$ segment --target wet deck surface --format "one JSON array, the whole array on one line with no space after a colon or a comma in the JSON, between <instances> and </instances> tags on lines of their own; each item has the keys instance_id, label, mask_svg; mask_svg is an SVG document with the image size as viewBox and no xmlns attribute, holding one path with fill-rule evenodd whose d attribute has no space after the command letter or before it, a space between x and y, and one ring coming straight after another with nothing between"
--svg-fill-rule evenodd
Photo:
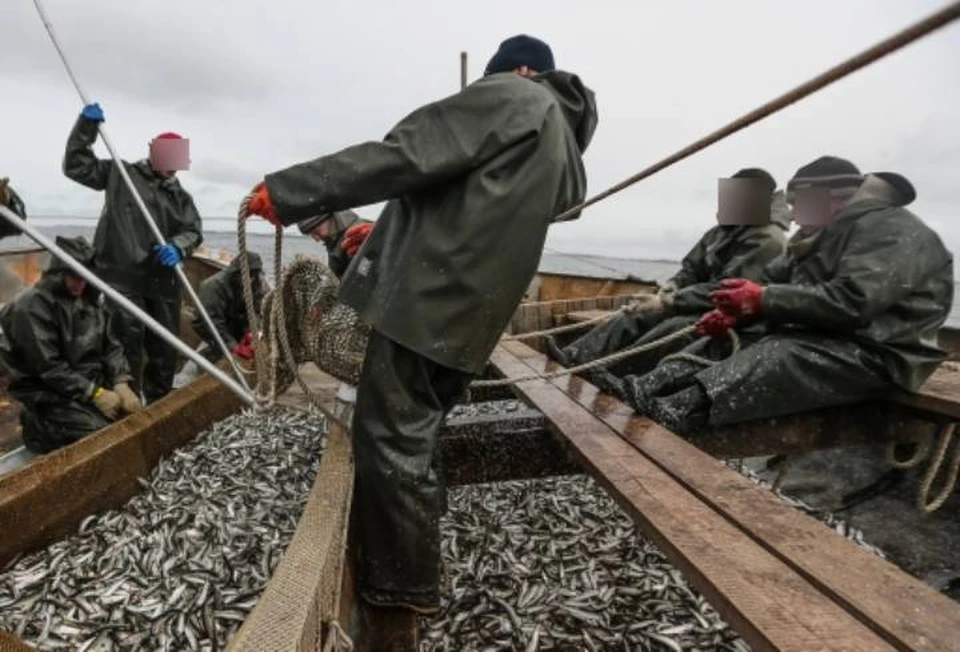
<instances>
[{"instance_id":1,"label":"wet deck surface","mask_svg":"<svg viewBox=\"0 0 960 652\"><path fill-rule=\"evenodd\" d=\"M960 597L960 493L955 491L943 507L930 515L916 508L917 491L926 465L904 472L894 484L877 495L843 510L843 499L846 494L868 486L889 472L882 446L861 446L848 449L820 451L809 453L792 461L781 489L783 493L803 501L812 507L835 514L863 532L865 540L882 550L891 562L958 601ZM755 471L759 477L772 482L777 472L765 468L766 458L754 458L746 462L746 468Z\"/></svg>"}]
</instances>

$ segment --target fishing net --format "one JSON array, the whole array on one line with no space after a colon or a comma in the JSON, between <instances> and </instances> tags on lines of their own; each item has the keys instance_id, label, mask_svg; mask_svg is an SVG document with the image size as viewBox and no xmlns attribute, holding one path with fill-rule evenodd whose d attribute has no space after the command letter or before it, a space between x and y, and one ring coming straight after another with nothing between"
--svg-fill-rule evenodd
<instances>
[{"instance_id":1,"label":"fishing net","mask_svg":"<svg viewBox=\"0 0 960 652\"><path fill-rule=\"evenodd\" d=\"M358 385L370 329L353 309L339 302L337 296L339 280L320 260L298 255L283 271L276 288L264 298L263 308L264 338L269 344L276 376L275 385L278 394L294 382L296 370L290 368L286 354L277 345L287 349L295 364L313 362L323 371L346 383Z\"/></svg>"}]
</instances>

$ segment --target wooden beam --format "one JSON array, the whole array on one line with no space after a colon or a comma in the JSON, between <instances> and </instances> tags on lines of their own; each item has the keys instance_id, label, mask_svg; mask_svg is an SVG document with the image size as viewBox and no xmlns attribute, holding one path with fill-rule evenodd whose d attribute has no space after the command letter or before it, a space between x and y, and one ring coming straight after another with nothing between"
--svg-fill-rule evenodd
<instances>
[{"instance_id":1,"label":"wooden beam","mask_svg":"<svg viewBox=\"0 0 960 652\"><path fill-rule=\"evenodd\" d=\"M537 478L583 472L569 456L547 427L529 428L486 432L442 433L439 441L443 472L448 486Z\"/></svg>"},{"instance_id":2,"label":"wooden beam","mask_svg":"<svg viewBox=\"0 0 960 652\"><path fill-rule=\"evenodd\" d=\"M342 586L345 548L350 515L354 475L351 439L339 424L332 423L327 438L327 445L294 535L272 577L256 605L228 646L228 652L282 652L301 649L320 650L330 632L329 625L332 619L341 617L341 605L337 600L337 589Z\"/></svg>"},{"instance_id":3,"label":"wooden beam","mask_svg":"<svg viewBox=\"0 0 960 652\"><path fill-rule=\"evenodd\" d=\"M536 380L518 383L518 391L552 420L558 434L628 512L643 530L756 651L788 651L833 650L881 652L892 648L807 581L643 455L583 406L571 401L560 388L546 381ZM534 367L502 346L496 349L491 360L507 377L526 375Z\"/></svg>"},{"instance_id":4,"label":"wooden beam","mask_svg":"<svg viewBox=\"0 0 960 652\"><path fill-rule=\"evenodd\" d=\"M724 467L704 452L646 418L634 414L616 399L600 394L596 388L579 378L562 378L552 381L553 387L582 407L589 410L672 478L739 528L749 537L792 568L900 651L960 651L957 629L960 619L960 606L885 560L875 556L835 533L828 527L782 503L771 492L760 489L745 477ZM522 345L510 342L509 349L523 352L523 373L553 369L555 365Z\"/></svg>"},{"instance_id":5,"label":"wooden beam","mask_svg":"<svg viewBox=\"0 0 960 652\"><path fill-rule=\"evenodd\" d=\"M957 364L948 362L941 365L921 387L915 393L897 392L892 399L898 404L912 408L934 416L944 417L955 420L960 420L960 369Z\"/></svg>"}]
</instances>

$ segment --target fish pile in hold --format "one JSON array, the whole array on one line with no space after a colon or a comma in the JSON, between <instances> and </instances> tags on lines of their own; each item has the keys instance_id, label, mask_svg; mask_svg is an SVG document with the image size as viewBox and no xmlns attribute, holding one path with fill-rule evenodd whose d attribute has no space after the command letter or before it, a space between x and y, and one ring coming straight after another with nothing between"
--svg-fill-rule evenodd
<instances>
[{"instance_id":1,"label":"fish pile in hold","mask_svg":"<svg viewBox=\"0 0 960 652\"><path fill-rule=\"evenodd\" d=\"M277 409L258 414L245 412L221 421L197 437L197 441L160 461L148 480L140 479L144 489L121 509L86 518L76 534L19 560L0 574L0 627L42 650L63 649L102 652L116 650L220 650L234 633L258 599L293 534L322 453L326 423L318 413Z\"/></svg>"},{"instance_id":2,"label":"fish pile in hold","mask_svg":"<svg viewBox=\"0 0 960 652\"><path fill-rule=\"evenodd\" d=\"M457 651L534 650L687 651L741 651L750 649L690 586L659 549L639 535L630 519L590 477L570 477L463 487L450 491L450 510L442 522L442 551L447 585L441 615L422 622L422 652Z\"/></svg>"}]
</instances>

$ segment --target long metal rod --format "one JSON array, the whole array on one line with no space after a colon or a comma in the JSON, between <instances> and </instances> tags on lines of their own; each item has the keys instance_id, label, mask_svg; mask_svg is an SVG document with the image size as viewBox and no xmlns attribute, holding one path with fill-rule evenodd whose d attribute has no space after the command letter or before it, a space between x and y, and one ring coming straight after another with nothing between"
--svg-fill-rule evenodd
<instances>
[{"instance_id":1,"label":"long metal rod","mask_svg":"<svg viewBox=\"0 0 960 652\"><path fill-rule=\"evenodd\" d=\"M257 405L253 393L239 384L208 360L180 340L152 317L110 286L73 258L38 230L4 206L0 205L0 214L69 267L77 275L98 289L144 324L149 329L216 378L248 404L252 406Z\"/></svg>"},{"instance_id":2,"label":"long metal rod","mask_svg":"<svg viewBox=\"0 0 960 652\"><path fill-rule=\"evenodd\" d=\"M960 17L960 2L955 2L937 12L787 92L756 109L619 183L558 215L554 220L558 221L571 217L586 208L660 171L798 101L809 95L944 26Z\"/></svg>"},{"instance_id":3,"label":"long metal rod","mask_svg":"<svg viewBox=\"0 0 960 652\"><path fill-rule=\"evenodd\" d=\"M249 392L250 389L243 374L226 345L219 331L215 326L189 281L180 262L174 268L178 278L218 345L222 353L229 361L238 380ZM166 240L157 225L153 217L133 183L122 160L118 155L104 128L102 122L99 126L99 134L114 161L117 168L137 205L159 244L164 244ZM72 69L40 0L33 0L37 12L47 31L56 50L84 105L89 104L89 99Z\"/></svg>"},{"instance_id":4,"label":"long metal rod","mask_svg":"<svg viewBox=\"0 0 960 652\"><path fill-rule=\"evenodd\" d=\"M462 91L467 85L467 66L468 54L465 50L460 53L460 86Z\"/></svg>"}]
</instances>

